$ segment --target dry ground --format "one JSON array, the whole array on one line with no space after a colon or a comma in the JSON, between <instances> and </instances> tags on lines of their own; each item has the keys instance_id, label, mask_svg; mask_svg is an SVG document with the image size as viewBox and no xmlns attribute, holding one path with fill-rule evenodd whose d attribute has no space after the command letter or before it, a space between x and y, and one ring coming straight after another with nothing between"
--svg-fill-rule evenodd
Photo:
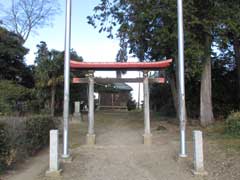
<instances>
[{"instance_id":1,"label":"dry ground","mask_svg":"<svg viewBox=\"0 0 240 180\"><path fill-rule=\"evenodd\" d=\"M177 156L179 143L178 133L178 126L168 122L172 120L164 118L158 119L152 118L151 128L153 136L153 144L150 146L145 146L142 144L143 136L143 114L138 112L104 112L96 113L95 128L97 138L96 139L97 144L94 146L85 146L85 138L87 131L87 123L86 116L84 116L84 122L80 123L75 120L71 123L70 139L71 153L73 157L73 162L69 164L62 164L63 172L63 176L58 179L71 180L176 180L240 180L240 160L239 153L225 146L227 139L221 141L217 138L208 135L204 137L205 167L209 174L207 177L194 177L191 172L192 168L192 146L191 133L193 129L197 129L197 127L188 127L187 136L188 154L188 158L181 160L177 160ZM47 168L47 163L46 159L47 153L43 153L38 159L33 160L23 169L7 177L3 178L7 180L22 180L44 179L44 172ZM239 139L232 143L240 145ZM209 131L204 134L214 134Z\"/></svg>"}]
</instances>

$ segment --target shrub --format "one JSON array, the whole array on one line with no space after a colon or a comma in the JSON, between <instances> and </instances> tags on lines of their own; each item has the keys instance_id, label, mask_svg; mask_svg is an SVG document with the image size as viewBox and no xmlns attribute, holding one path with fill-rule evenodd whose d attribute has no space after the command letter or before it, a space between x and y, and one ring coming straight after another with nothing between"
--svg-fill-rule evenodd
<instances>
[{"instance_id":1,"label":"shrub","mask_svg":"<svg viewBox=\"0 0 240 180\"><path fill-rule=\"evenodd\" d=\"M227 117L226 122L225 128L225 132L230 135L240 137L240 112L234 112L232 113Z\"/></svg>"},{"instance_id":2,"label":"shrub","mask_svg":"<svg viewBox=\"0 0 240 180\"><path fill-rule=\"evenodd\" d=\"M136 108L136 104L135 100L129 99L127 103L128 112L129 111L137 109Z\"/></svg>"},{"instance_id":3,"label":"shrub","mask_svg":"<svg viewBox=\"0 0 240 180\"><path fill-rule=\"evenodd\" d=\"M54 118L50 116L38 115L36 116L32 116L23 118L15 117L2 117L0 124L0 173L5 169L11 167L15 162L20 161L29 156L33 155L45 146L48 145L49 139L49 130L57 128L58 122L54 120Z\"/></svg>"},{"instance_id":4,"label":"shrub","mask_svg":"<svg viewBox=\"0 0 240 180\"><path fill-rule=\"evenodd\" d=\"M49 132L50 130L55 128L55 125L52 117L48 116L34 116L29 118L28 118L25 123L26 123L26 130L25 128L26 134L26 139L27 149L30 154L34 154L36 152L44 146L48 144L49 140Z\"/></svg>"},{"instance_id":5,"label":"shrub","mask_svg":"<svg viewBox=\"0 0 240 180\"><path fill-rule=\"evenodd\" d=\"M2 123L0 123L0 172L4 170L8 163L7 161L9 157L10 151L10 147L9 140L10 138L8 132L6 128L6 124Z\"/></svg>"}]
</instances>

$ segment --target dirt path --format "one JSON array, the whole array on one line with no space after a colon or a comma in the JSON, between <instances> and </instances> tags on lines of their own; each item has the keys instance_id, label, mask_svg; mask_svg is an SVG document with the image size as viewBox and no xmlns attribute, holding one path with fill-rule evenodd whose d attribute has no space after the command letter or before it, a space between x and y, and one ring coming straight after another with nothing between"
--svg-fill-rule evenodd
<instances>
[{"instance_id":1,"label":"dirt path","mask_svg":"<svg viewBox=\"0 0 240 180\"><path fill-rule=\"evenodd\" d=\"M85 146L85 139L87 132L87 121L84 115L84 123L72 122L70 125L70 141L71 153L73 157L73 162L69 164L61 164L63 171L63 176L57 179L66 180L240 180L240 156L234 153L228 154L223 151L214 141L210 141L206 136L204 143L205 161L206 169L210 174L206 177L194 177L191 172L192 168L192 159L193 155L192 151L191 134L194 127L188 127L187 136L188 158L178 161L176 159L179 147L178 126L168 123L163 117L162 121L151 118L151 128L153 136L153 144L150 146L145 146L142 144L143 136L143 113L113 112L115 113L107 112L103 113L96 113L95 120L96 146ZM5 180L46 180L43 173L47 170L48 155L45 151L42 156L38 156L27 165L25 169L20 171Z\"/></svg>"},{"instance_id":2,"label":"dirt path","mask_svg":"<svg viewBox=\"0 0 240 180\"><path fill-rule=\"evenodd\" d=\"M14 171L9 171L8 174L3 177L0 178L2 180L32 180L41 179L43 175L43 171L44 172L47 170L48 166L48 150L46 149L38 153L38 155L32 158L30 158L25 162L21 164L18 164L18 166L16 170Z\"/></svg>"},{"instance_id":3,"label":"dirt path","mask_svg":"<svg viewBox=\"0 0 240 180\"><path fill-rule=\"evenodd\" d=\"M142 144L143 136L143 117L141 113L109 113L99 114L96 117L96 123L95 127L97 138L97 145L93 147L83 146L86 133L86 124L84 123L80 125L74 124L72 131L72 142L76 141L75 137L80 128L82 132L78 134L81 138L77 142L83 145L77 147L77 143L73 143L72 146L74 148L72 152L74 160L71 164L64 164L63 167L64 171L63 175L63 179L74 180L160 180L187 180L199 179L192 176L191 172L190 161L176 162L176 156L178 148L178 140L176 136L177 130L177 125L174 129L169 127L173 126L165 122L160 123L156 121L152 121L153 145L151 146L145 146ZM159 131L156 130L159 125L161 125L167 128L167 130Z\"/></svg>"}]
</instances>

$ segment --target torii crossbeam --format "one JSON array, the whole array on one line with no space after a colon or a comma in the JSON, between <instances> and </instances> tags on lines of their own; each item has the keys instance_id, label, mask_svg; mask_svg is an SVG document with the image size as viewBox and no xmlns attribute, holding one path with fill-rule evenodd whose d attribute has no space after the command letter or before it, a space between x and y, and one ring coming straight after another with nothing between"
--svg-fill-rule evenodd
<instances>
[{"instance_id":1,"label":"torii crossbeam","mask_svg":"<svg viewBox=\"0 0 240 180\"><path fill-rule=\"evenodd\" d=\"M170 66L172 62L172 59L167 59L169 60L163 60L155 62L80 62L72 60L70 62L70 66L72 69L91 70L112 70L110 71L117 70L126 70L131 71L138 70L136 71L143 70L158 70L164 68L166 68Z\"/></svg>"}]
</instances>

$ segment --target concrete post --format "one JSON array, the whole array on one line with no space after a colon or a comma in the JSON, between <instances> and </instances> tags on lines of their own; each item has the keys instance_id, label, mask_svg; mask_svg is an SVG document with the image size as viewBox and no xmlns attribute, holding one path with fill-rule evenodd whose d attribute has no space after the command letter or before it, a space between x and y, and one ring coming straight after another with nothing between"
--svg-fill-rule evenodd
<instances>
[{"instance_id":1,"label":"concrete post","mask_svg":"<svg viewBox=\"0 0 240 180\"><path fill-rule=\"evenodd\" d=\"M58 140L58 130L51 130L50 133L50 142L49 159L49 169L46 173L46 176L57 176L61 175L62 170L60 168L59 170L59 165L58 148L59 150L58 143L59 145Z\"/></svg>"},{"instance_id":2,"label":"concrete post","mask_svg":"<svg viewBox=\"0 0 240 180\"><path fill-rule=\"evenodd\" d=\"M73 116L79 119L81 123L81 121L82 121L80 107L80 103L81 102L77 101L75 102L74 103L74 112Z\"/></svg>"},{"instance_id":3,"label":"concrete post","mask_svg":"<svg viewBox=\"0 0 240 180\"><path fill-rule=\"evenodd\" d=\"M89 122L88 126L87 143L89 145L93 145L95 144L95 140L94 125L94 83L93 72L90 72L89 75L89 80L88 97L88 105L89 103L88 112L88 122Z\"/></svg>"},{"instance_id":4,"label":"concrete post","mask_svg":"<svg viewBox=\"0 0 240 180\"><path fill-rule=\"evenodd\" d=\"M194 167L193 174L196 175L207 175L207 173L204 169L204 165L203 150L203 143L202 132L200 131L193 131L194 148Z\"/></svg>"},{"instance_id":5,"label":"concrete post","mask_svg":"<svg viewBox=\"0 0 240 180\"><path fill-rule=\"evenodd\" d=\"M151 135L150 124L150 117L149 100L149 87L148 76L148 72L146 71L144 71L143 89L144 93L144 136L143 134L144 140L144 144L149 145L151 144L152 134Z\"/></svg>"}]
</instances>

